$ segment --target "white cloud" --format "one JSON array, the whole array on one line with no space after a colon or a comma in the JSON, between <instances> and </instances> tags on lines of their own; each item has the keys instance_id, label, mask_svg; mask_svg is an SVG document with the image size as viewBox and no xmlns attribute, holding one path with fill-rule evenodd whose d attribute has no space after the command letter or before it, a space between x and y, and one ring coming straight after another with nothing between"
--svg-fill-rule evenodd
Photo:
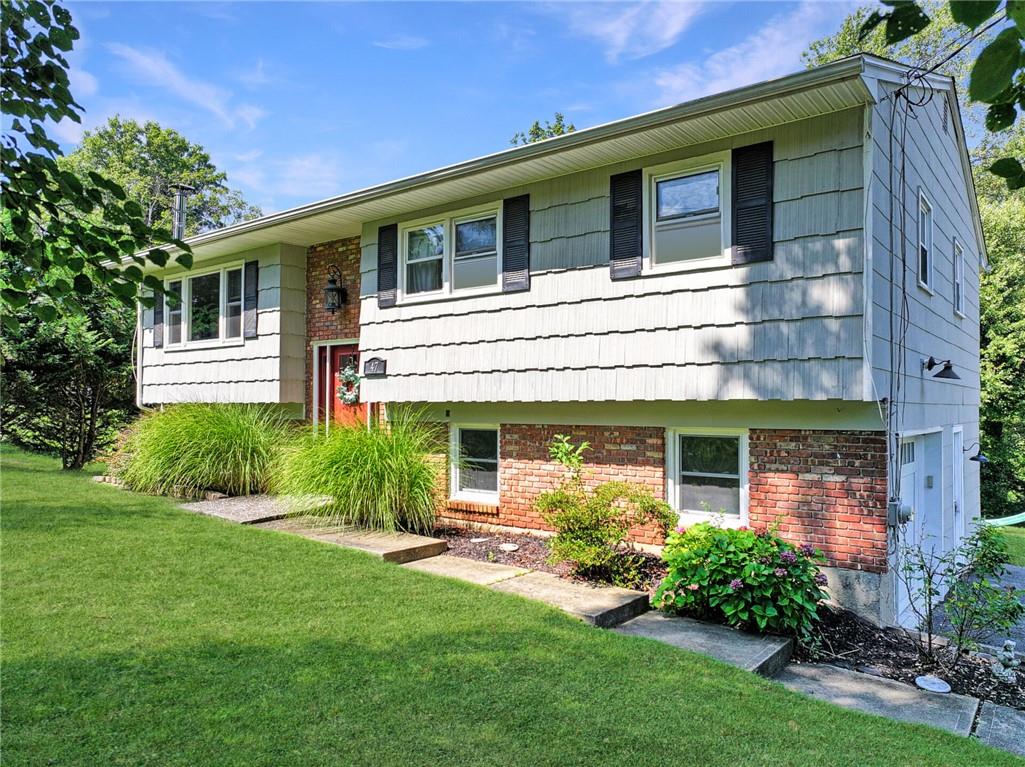
<instances>
[{"instance_id":1,"label":"white cloud","mask_svg":"<svg viewBox=\"0 0 1025 767\"><path fill-rule=\"evenodd\" d=\"M614 63L621 59L639 59L656 53L670 47L676 43L702 9L702 4L695 2L672 2L666 0L653 1L623 5L612 3L564 3L551 6L549 10L565 17L571 33L595 40L603 46L607 60Z\"/></svg>"},{"instance_id":2,"label":"white cloud","mask_svg":"<svg viewBox=\"0 0 1025 767\"><path fill-rule=\"evenodd\" d=\"M412 35L397 34L381 40L376 40L372 42L373 46L386 49L407 51L420 49L429 45L429 40L423 37Z\"/></svg>"},{"instance_id":3,"label":"white cloud","mask_svg":"<svg viewBox=\"0 0 1025 767\"><path fill-rule=\"evenodd\" d=\"M71 92L76 99L88 98L96 94L99 88L99 84L97 78L83 69L73 66L68 71Z\"/></svg>"},{"instance_id":4,"label":"white cloud","mask_svg":"<svg viewBox=\"0 0 1025 767\"><path fill-rule=\"evenodd\" d=\"M118 43L109 43L107 49L126 63L132 76L146 84L160 89L208 112L219 120L226 129L234 129L240 122L250 129L267 113L255 105L242 104L236 106L232 104L232 93L214 84L190 78L180 70L161 52L142 50Z\"/></svg>"},{"instance_id":5,"label":"white cloud","mask_svg":"<svg viewBox=\"0 0 1025 767\"><path fill-rule=\"evenodd\" d=\"M657 71L654 75L654 81L659 91L658 104L677 103L784 75L802 69L800 54L810 41L832 31L849 10L848 3L805 1L788 13L775 16L765 25L739 43L711 54L703 61L696 63L690 62Z\"/></svg>"}]
</instances>

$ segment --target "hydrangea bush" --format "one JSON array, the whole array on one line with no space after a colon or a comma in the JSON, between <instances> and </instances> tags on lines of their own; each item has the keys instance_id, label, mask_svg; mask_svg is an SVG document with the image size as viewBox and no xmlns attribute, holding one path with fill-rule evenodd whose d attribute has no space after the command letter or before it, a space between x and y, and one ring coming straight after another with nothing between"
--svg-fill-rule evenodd
<instances>
[{"instance_id":1,"label":"hydrangea bush","mask_svg":"<svg viewBox=\"0 0 1025 767\"><path fill-rule=\"evenodd\" d=\"M771 529L721 528L705 522L686 529L681 527L668 536L662 555L669 571L653 597L655 605L665 611L723 623L740 628L803 637L808 635L817 619L818 604L827 597L823 587L827 580L818 567L826 561L820 551L807 544L795 546L781 538Z\"/></svg>"}]
</instances>

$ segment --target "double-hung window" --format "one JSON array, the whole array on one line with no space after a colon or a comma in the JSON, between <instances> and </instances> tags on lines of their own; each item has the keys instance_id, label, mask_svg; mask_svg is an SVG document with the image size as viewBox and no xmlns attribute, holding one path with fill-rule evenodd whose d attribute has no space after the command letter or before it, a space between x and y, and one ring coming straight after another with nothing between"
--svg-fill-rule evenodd
<instances>
[{"instance_id":1,"label":"double-hung window","mask_svg":"<svg viewBox=\"0 0 1025 767\"><path fill-rule=\"evenodd\" d=\"M933 210L931 204L921 190L919 196L918 227L918 256L917 260L918 280L919 285L932 293L932 276L934 255L933 250Z\"/></svg>"},{"instance_id":2,"label":"double-hung window","mask_svg":"<svg viewBox=\"0 0 1025 767\"><path fill-rule=\"evenodd\" d=\"M451 438L451 496L456 499L496 503L498 498L499 444L499 429L494 426L465 425L452 427Z\"/></svg>"},{"instance_id":3,"label":"double-hung window","mask_svg":"<svg viewBox=\"0 0 1025 767\"><path fill-rule=\"evenodd\" d=\"M713 265L727 260L730 237L729 220L730 204L729 152L712 155L664 165L646 170L645 200L646 214L645 239L645 261L647 270L690 268Z\"/></svg>"},{"instance_id":4,"label":"double-hung window","mask_svg":"<svg viewBox=\"0 0 1025 767\"><path fill-rule=\"evenodd\" d=\"M668 468L670 503L682 516L693 515L718 516L726 520L747 521L747 433L741 432L670 431L667 435L669 447L668 456Z\"/></svg>"},{"instance_id":5,"label":"double-hung window","mask_svg":"<svg viewBox=\"0 0 1025 767\"><path fill-rule=\"evenodd\" d=\"M960 243L955 239L953 245L953 308L955 313L959 316L965 316L965 299L964 252Z\"/></svg>"},{"instance_id":6,"label":"double-hung window","mask_svg":"<svg viewBox=\"0 0 1025 767\"><path fill-rule=\"evenodd\" d=\"M244 270L240 264L169 281L166 284L167 325L167 346L186 346L190 344L206 344L242 338L243 332L242 324L244 285Z\"/></svg>"},{"instance_id":7,"label":"double-hung window","mask_svg":"<svg viewBox=\"0 0 1025 767\"><path fill-rule=\"evenodd\" d=\"M421 223L407 224L401 228L402 269L400 290L403 298L414 299L458 293L485 292L499 287L501 275L501 218L497 207L487 207Z\"/></svg>"}]
</instances>

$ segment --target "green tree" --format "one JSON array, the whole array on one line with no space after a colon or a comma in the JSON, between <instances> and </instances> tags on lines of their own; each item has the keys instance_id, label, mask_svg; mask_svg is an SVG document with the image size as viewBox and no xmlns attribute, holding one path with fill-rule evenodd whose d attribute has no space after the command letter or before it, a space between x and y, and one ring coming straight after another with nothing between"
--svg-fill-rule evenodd
<instances>
[{"instance_id":1,"label":"green tree","mask_svg":"<svg viewBox=\"0 0 1025 767\"><path fill-rule=\"evenodd\" d=\"M93 170L83 178L59 167L60 146L46 135L44 122L81 121L82 108L70 94L65 55L79 36L68 10L50 0L10 0L2 5L3 39L0 49L0 108L8 121L0 140L0 192L3 206L0 221L5 233L0 266L0 314L7 330L16 328L18 310L24 309L43 322L84 311L83 299L98 290L129 306L134 306L141 283L158 290L162 287L154 275L144 276L141 268L148 262L164 266L171 256L166 249L151 246L169 242L182 250L175 260L187 268L193 263L187 244L172 239L168 231L147 225L140 203L129 199L120 185ZM153 298L138 299L152 305Z\"/></svg>"},{"instance_id":2,"label":"green tree","mask_svg":"<svg viewBox=\"0 0 1025 767\"><path fill-rule=\"evenodd\" d=\"M114 296L99 290L79 298L80 311L57 319L41 319L27 307L13 310L17 325L0 338L0 408L4 438L34 450L59 454L65 469L80 469L97 451L107 446L135 412L132 349L134 317ZM71 277L55 267L47 277L48 281ZM86 264L83 273L88 275L92 268Z\"/></svg>"},{"instance_id":3,"label":"green tree","mask_svg":"<svg viewBox=\"0 0 1025 767\"><path fill-rule=\"evenodd\" d=\"M184 183L194 188L187 201L186 234L190 235L260 216L260 209L246 202L239 191L228 188L226 173L217 169L202 146L191 142L173 129L164 128L152 120L143 124L115 115L102 127L85 133L79 146L67 156L59 160L59 167L74 172L80 179L87 178L90 171L99 173L120 185L131 199L141 206L147 225L168 229L172 227L173 205L172 183Z\"/></svg>"},{"instance_id":4,"label":"green tree","mask_svg":"<svg viewBox=\"0 0 1025 767\"><path fill-rule=\"evenodd\" d=\"M984 170L997 158L1009 154L1025 155L1025 127L1018 123L1005 140L987 139L974 150L976 184L990 264L989 272L982 275L980 290L981 370L982 384L980 416L982 450L992 461L983 467L982 501L986 516L1007 516L1025 511L1025 378L1020 371L1025 355L1025 190L1008 190L1003 182Z\"/></svg>"},{"instance_id":5,"label":"green tree","mask_svg":"<svg viewBox=\"0 0 1025 767\"><path fill-rule=\"evenodd\" d=\"M566 123L563 113L558 112L554 113L554 122L545 121L543 126L536 119L526 132L516 132L509 142L514 146L524 145L573 132L577 128L571 123Z\"/></svg>"}]
</instances>

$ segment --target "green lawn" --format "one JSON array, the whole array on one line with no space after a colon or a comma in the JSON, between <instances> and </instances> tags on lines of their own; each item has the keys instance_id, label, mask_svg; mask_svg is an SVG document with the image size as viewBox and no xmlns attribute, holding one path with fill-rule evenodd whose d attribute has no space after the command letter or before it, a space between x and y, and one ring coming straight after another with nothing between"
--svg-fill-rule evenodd
<instances>
[{"instance_id":1,"label":"green lawn","mask_svg":"<svg viewBox=\"0 0 1025 767\"><path fill-rule=\"evenodd\" d=\"M169 500L139 496L91 482L86 474L61 474L53 461L4 448L2 474L3 764L14 765L656 765L1002 765L1022 762L967 739L836 709L799 696L752 675L653 642L593 629L539 604L414 572L324 544L184 513Z\"/></svg>"},{"instance_id":2,"label":"green lawn","mask_svg":"<svg viewBox=\"0 0 1025 767\"><path fill-rule=\"evenodd\" d=\"M1019 566L1025 566L1025 527L1013 526L999 528L1005 536L1008 545L1008 549L1010 557L1010 563Z\"/></svg>"}]
</instances>

